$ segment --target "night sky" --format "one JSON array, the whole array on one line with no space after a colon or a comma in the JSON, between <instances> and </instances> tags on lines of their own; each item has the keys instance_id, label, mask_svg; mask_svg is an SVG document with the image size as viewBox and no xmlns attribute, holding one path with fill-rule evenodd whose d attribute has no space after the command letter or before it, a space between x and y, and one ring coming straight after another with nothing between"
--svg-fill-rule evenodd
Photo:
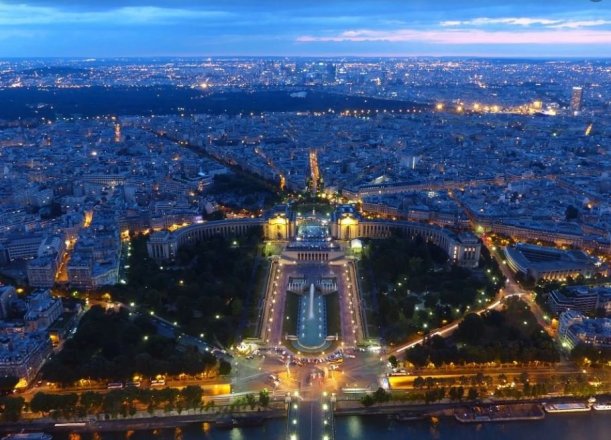
<instances>
[{"instance_id":1,"label":"night sky","mask_svg":"<svg viewBox=\"0 0 611 440\"><path fill-rule=\"evenodd\" d=\"M325 0L71 0L0 0L0 57L41 57L195 56L271 55L290 56L405 56L420 55L443 56L570 57L611 57L611 0Z\"/></svg>"}]
</instances>

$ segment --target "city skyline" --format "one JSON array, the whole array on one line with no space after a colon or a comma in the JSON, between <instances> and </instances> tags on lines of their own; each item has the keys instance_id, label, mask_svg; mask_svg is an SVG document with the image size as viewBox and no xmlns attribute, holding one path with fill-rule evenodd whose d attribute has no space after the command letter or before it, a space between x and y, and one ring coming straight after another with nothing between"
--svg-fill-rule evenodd
<instances>
[{"instance_id":1,"label":"city skyline","mask_svg":"<svg viewBox=\"0 0 611 440\"><path fill-rule=\"evenodd\" d=\"M265 1L253 3L242 1L214 2L143 0L116 2L84 1L80 2L40 0L1 0L0 8L0 57L48 57L227 56L427 56L528 57L609 57L611 40L611 8L609 2L585 0L535 3L521 0L490 6L479 0L456 2L441 0L435 3L416 1L347 2L343 1L313 3Z\"/></svg>"},{"instance_id":2,"label":"city skyline","mask_svg":"<svg viewBox=\"0 0 611 440\"><path fill-rule=\"evenodd\" d=\"M487 439L528 435L560 440L608 438L611 400L611 0L92 0L0 0L0 161L0 440L151 439L323 440L420 438Z\"/></svg>"}]
</instances>

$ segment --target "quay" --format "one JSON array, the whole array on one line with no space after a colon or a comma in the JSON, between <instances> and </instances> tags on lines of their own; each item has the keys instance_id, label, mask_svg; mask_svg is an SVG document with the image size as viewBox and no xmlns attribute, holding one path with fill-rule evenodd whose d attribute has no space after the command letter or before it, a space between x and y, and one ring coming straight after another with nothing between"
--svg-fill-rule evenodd
<instances>
[{"instance_id":1,"label":"quay","mask_svg":"<svg viewBox=\"0 0 611 440\"><path fill-rule=\"evenodd\" d=\"M455 409L454 414L455 419L462 423L476 423L497 422L520 421L540 420L546 417L541 405L534 403L521 403L519 404L493 405L463 407Z\"/></svg>"}]
</instances>

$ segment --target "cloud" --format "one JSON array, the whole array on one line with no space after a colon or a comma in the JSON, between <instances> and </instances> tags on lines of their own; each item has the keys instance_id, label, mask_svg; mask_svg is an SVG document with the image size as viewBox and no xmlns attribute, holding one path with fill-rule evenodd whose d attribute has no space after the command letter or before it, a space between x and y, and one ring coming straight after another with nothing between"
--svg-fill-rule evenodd
<instances>
[{"instance_id":1,"label":"cloud","mask_svg":"<svg viewBox=\"0 0 611 440\"><path fill-rule=\"evenodd\" d=\"M5 40L10 40L14 41L16 39L31 39L40 38L44 36L42 31L29 31L17 29L0 29L0 41Z\"/></svg>"},{"instance_id":2,"label":"cloud","mask_svg":"<svg viewBox=\"0 0 611 440\"><path fill-rule=\"evenodd\" d=\"M549 30L522 32L498 31L489 31L477 29L443 30L427 30L401 29L390 31L370 30L369 29L345 31L335 35L320 36L304 35L297 38L297 42L305 43L320 42L389 42L393 43L422 42L437 44L458 45L490 45L494 44L507 45L525 44L540 45L566 45L589 44L611 44L611 30Z\"/></svg>"},{"instance_id":3,"label":"cloud","mask_svg":"<svg viewBox=\"0 0 611 440\"><path fill-rule=\"evenodd\" d=\"M191 20L207 18L225 17L231 15L224 11L214 10L168 8L153 6L127 6L109 10L91 11L68 11L46 6L35 6L24 4L9 5L5 3L0 3L0 25L13 26L22 26L56 24L92 24L99 23L119 25L158 24L172 23L182 20Z\"/></svg>"},{"instance_id":4,"label":"cloud","mask_svg":"<svg viewBox=\"0 0 611 440\"><path fill-rule=\"evenodd\" d=\"M563 22L560 20L543 18L517 17L496 18L480 17L467 20L455 20L443 21L439 24L444 27L467 26L505 25L529 26L534 25L552 25Z\"/></svg>"},{"instance_id":5,"label":"cloud","mask_svg":"<svg viewBox=\"0 0 611 440\"><path fill-rule=\"evenodd\" d=\"M466 20L450 20L439 22L440 26L448 28L456 27L475 26L475 27L500 25L529 27L530 26L539 26L547 28L559 28L576 29L584 27L591 27L602 26L611 24L611 20L600 19L580 20L571 20L543 18L519 17L490 18L488 17L479 17Z\"/></svg>"},{"instance_id":6,"label":"cloud","mask_svg":"<svg viewBox=\"0 0 611 440\"><path fill-rule=\"evenodd\" d=\"M554 25L548 27L553 28L565 28L576 29L586 27L592 27L609 25L611 24L611 20L605 20L600 19L596 20L585 20L567 21Z\"/></svg>"}]
</instances>

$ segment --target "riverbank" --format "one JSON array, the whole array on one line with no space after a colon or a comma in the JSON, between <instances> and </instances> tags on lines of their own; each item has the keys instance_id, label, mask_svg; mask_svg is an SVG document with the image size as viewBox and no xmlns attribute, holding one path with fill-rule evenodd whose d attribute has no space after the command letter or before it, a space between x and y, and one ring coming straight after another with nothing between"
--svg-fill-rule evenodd
<instances>
[{"instance_id":1,"label":"riverbank","mask_svg":"<svg viewBox=\"0 0 611 440\"><path fill-rule=\"evenodd\" d=\"M579 403L586 402L587 398L555 397L544 397L535 399L507 400L457 401L445 401L432 403L418 402L408 402L392 401L385 403L379 403L373 406L368 407L364 407L359 400L338 400L335 407L334 412L336 416L350 416L355 415L359 416L374 415L394 415L407 412L418 414L425 416L454 415L454 411L458 409L481 407L504 406L535 405L540 406L546 403ZM597 397L604 400L610 396L605 395Z\"/></svg>"},{"instance_id":2,"label":"riverbank","mask_svg":"<svg viewBox=\"0 0 611 440\"><path fill-rule=\"evenodd\" d=\"M223 427L227 427L227 416L238 421L231 426L239 426L242 420L246 426L251 424L253 419L259 420L263 422L267 420L286 417L286 412L283 408L276 410L236 412L219 414L215 413L156 416L145 416L121 419L99 420L91 418L85 421L55 421L47 418L33 420L29 422L9 423L1 423L0 428L0 433L5 433L25 431L64 432L114 432L161 429L171 427L181 427L193 424L210 423L213 427L218 421L222 421Z\"/></svg>"},{"instance_id":3,"label":"riverbank","mask_svg":"<svg viewBox=\"0 0 611 440\"><path fill-rule=\"evenodd\" d=\"M401 422L385 416L355 416L341 417L335 420L335 438L343 440L361 440L365 439L386 440L411 439L426 440L499 440L503 439L540 440L548 439L561 440L585 439L592 440L608 440L608 418L585 413L576 415L566 414L555 416L548 416L541 421L531 422L464 424L458 422L452 417L439 418L438 423L434 424L429 420L406 422ZM286 420L280 419L266 420L264 426L229 429L217 429L205 423L191 425L181 428L135 431L71 434L67 432L53 434L53 440L139 440L175 440L179 438L183 440L286 440Z\"/></svg>"},{"instance_id":4,"label":"riverbank","mask_svg":"<svg viewBox=\"0 0 611 440\"><path fill-rule=\"evenodd\" d=\"M147 413L140 413L135 417L115 419L106 419L102 416L70 421L45 418L27 420L16 423L0 423L0 433L27 431L62 432L75 432L79 433L141 431L181 427L198 424L228 428L252 426L254 421L265 423L270 420L286 418L286 409L279 405L275 408L259 411L223 411L200 413L193 411L180 415L175 413L151 415ZM405 422L438 418L462 420L456 416L457 411L462 411L462 419L469 419L469 414L474 414L472 421L480 423L490 421L530 421L543 419L535 407L540 409L543 403L583 402L584 400L563 398L534 399L529 401L519 400L510 400L491 402L442 402L438 403L390 402L364 408L359 400L341 400L337 402L333 412L337 418L346 418L356 416L371 418L382 417L400 422ZM605 415L608 411L588 411L592 414ZM489 415L488 419L481 417L475 421L475 414L482 416Z\"/></svg>"},{"instance_id":5,"label":"riverbank","mask_svg":"<svg viewBox=\"0 0 611 440\"><path fill-rule=\"evenodd\" d=\"M511 421L527 421L542 420L546 416L540 404L530 403L523 403L521 404L474 406L459 408L454 411L454 416L456 420L462 423L508 422Z\"/></svg>"}]
</instances>

